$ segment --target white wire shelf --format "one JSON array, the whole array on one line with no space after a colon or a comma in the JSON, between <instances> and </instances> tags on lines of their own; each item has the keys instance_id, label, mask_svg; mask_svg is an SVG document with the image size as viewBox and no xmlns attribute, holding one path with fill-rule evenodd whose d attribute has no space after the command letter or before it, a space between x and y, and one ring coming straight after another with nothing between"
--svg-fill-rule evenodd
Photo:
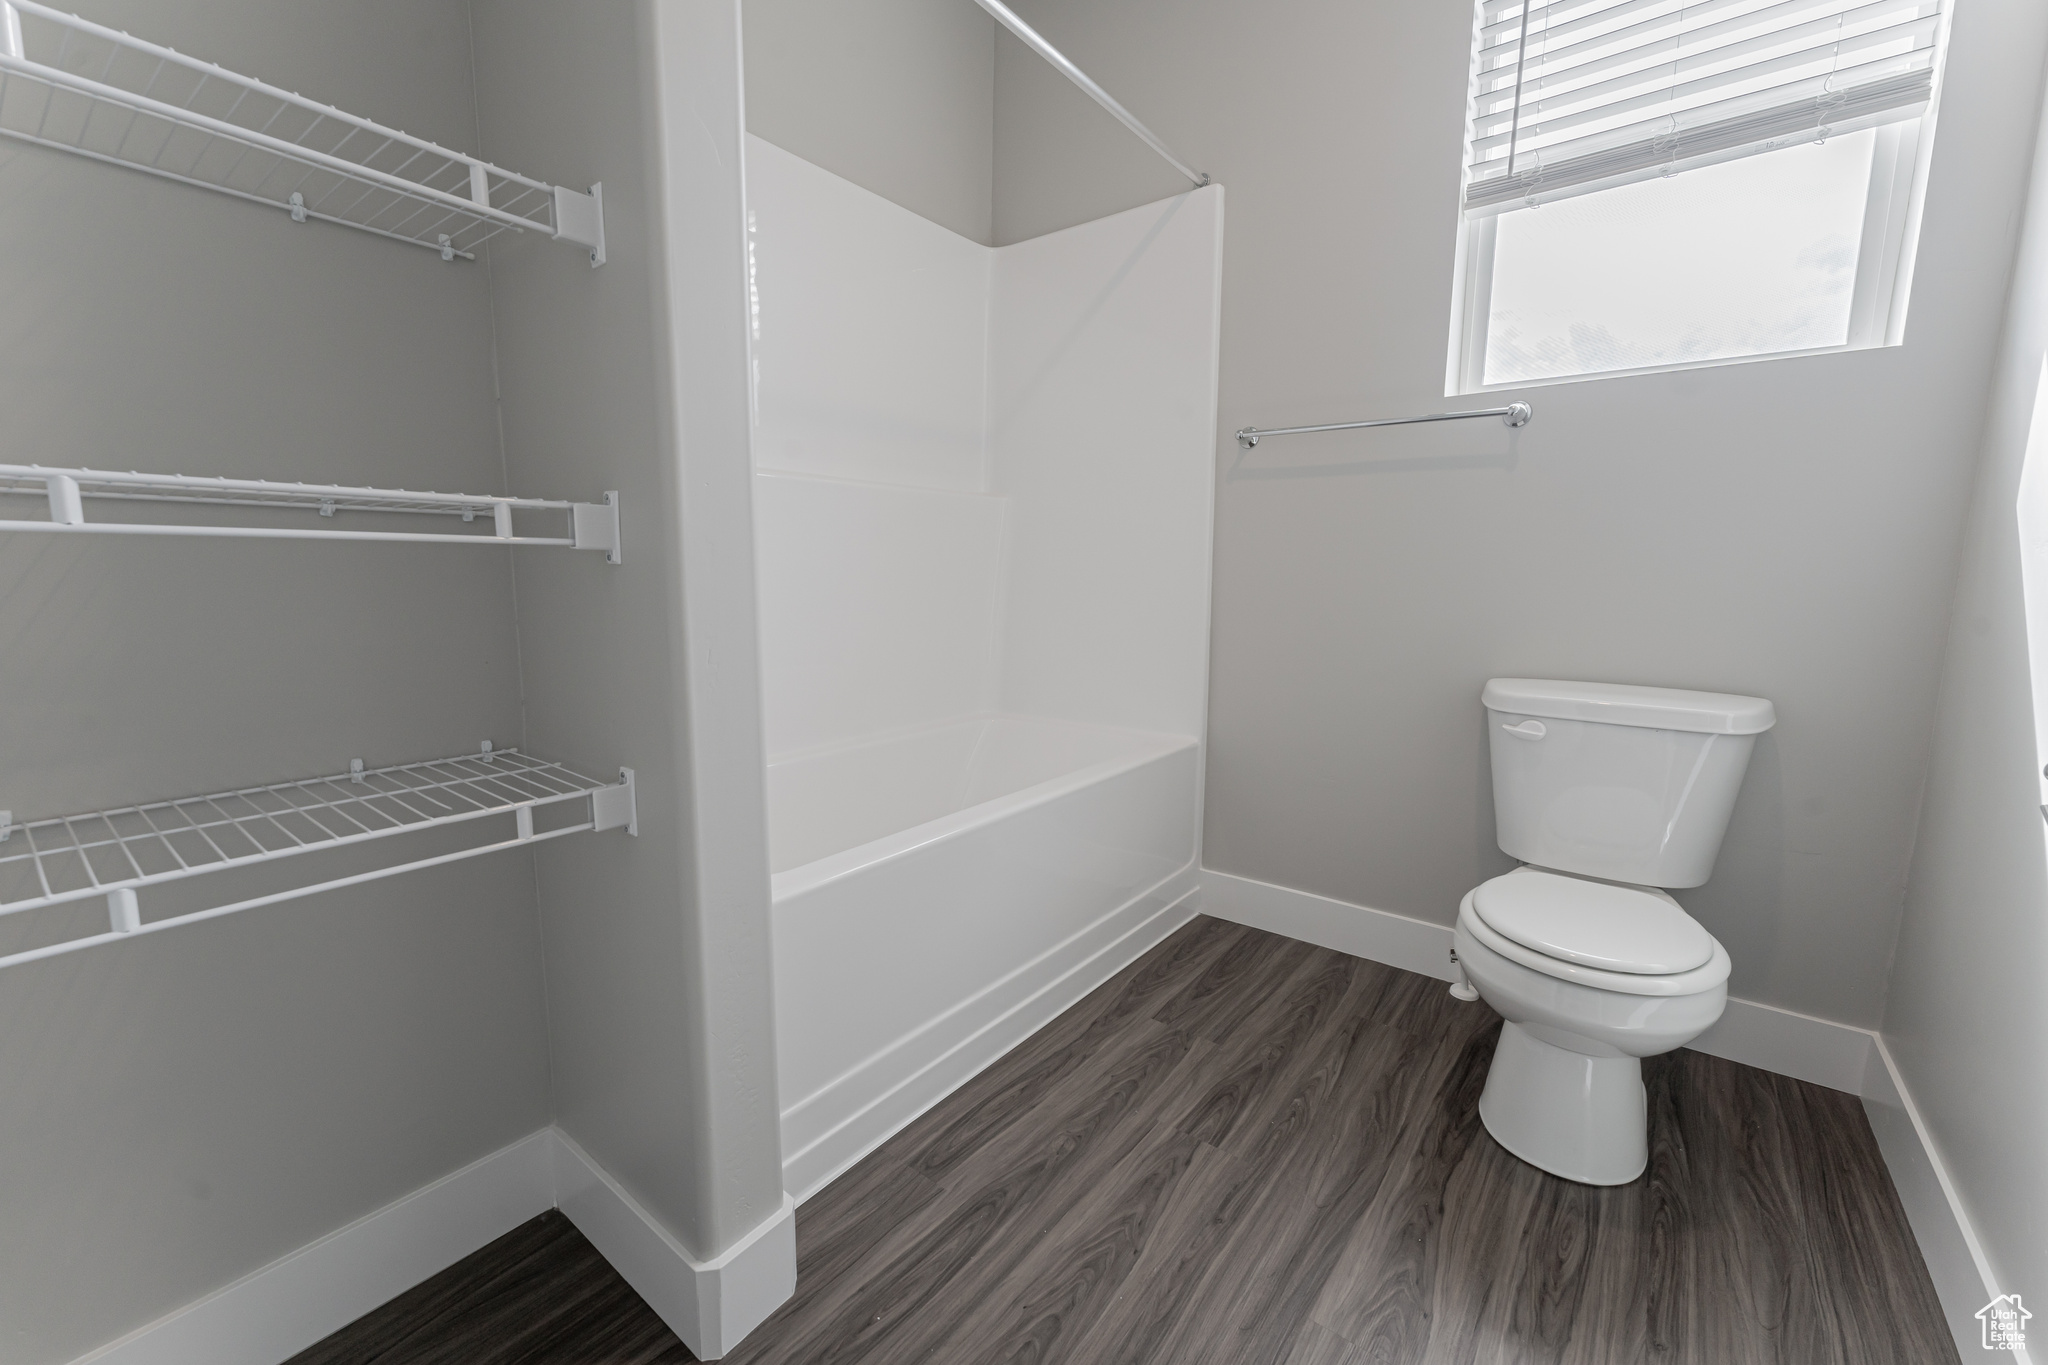
<instances>
[{"instance_id":1,"label":"white wire shelf","mask_svg":"<svg viewBox=\"0 0 2048 1365\"><path fill-rule=\"evenodd\" d=\"M588 248L593 267L605 260L601 186L584 193L536 180L30 0L0 0L0 134L286 210L294 221L320 220L437 250L445 260L473 259L477 247L500 232L532 230Z\"/></svg>"},{"instance_id":2,"label":"white wire shelf","mask_svg":"<svg viewBox=\"0 0 2048 1365\"><path fill-rule=\"evenodd\" d=\"M0 917L104 896L110 928L0 957L0 967L41 959L330 890L577 833L621 828L638 835L633 771L622 767L618 782L603 782L515 750L494 751L486 741L480 753L364 771L359 760L347 773L15 824L0 810ZM136 891L208 874L505 814L514 818L514 837L144 923ZM544 807L588 801L588 819L536 832L533 813Z\"/></svg>"},{"instance_id":3,"label":"white wire shelf","mask_svg":"<svg viewBox=\"0 0 2048 1365\"><path fill-rule=\"evenodd\" d=\"M605 551L609 563L622 563L618 493L608 491L601 503L306 484L242 479L0 464L0 497L38 497L47 503L47 519L0 519L0 531L413 542L564 547ZM225 506L307 513L331 522L345 513L398 513L458 519L476 529L446 532L351 529L314 526L225 525L212 522L105 522L86 519L85 499L112 499L198 507ZM516 535L514 512L556 514L566 518L565 536Z\"/></svg>"}]
</instances>

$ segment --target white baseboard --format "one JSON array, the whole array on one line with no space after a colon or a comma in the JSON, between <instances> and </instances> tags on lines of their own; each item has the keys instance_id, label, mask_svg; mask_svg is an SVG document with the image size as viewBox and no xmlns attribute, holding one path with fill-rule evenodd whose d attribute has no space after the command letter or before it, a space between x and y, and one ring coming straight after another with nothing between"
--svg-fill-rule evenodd
<instances>
[{"instance_id":1,"label":"white baseboard","mask_svg":"<svg viewBox=\"0 0 2048 1365\"><path fill-rule=\"evenodd\" d=\"M1450 928L1290 888L1203 868L1203 913L1442 980L1451 981L1450 952L1452 937Z\"/></svg>"},{"instance_id":2,"label":"white baseboard","mask_svg":"<svg viewBox=\"0 0 2048 1365\"><path fill-rule=\"evenodd\" d=\"M552 1126L488 1155L72 1362L76 1365L277 1365L536 1216L558 1205L701 1360L716 1360L793 1292L795 1276L793 1205L785 1194L781 1208L713 1262L697 1262L566 1135Z\"/></svg>"},{"instance_id":3,"label":"white baseboard","mask_svg":"<svg viewBox=\"0 0 2048 1365\"><path fill-rule=\"evenodd\" d=\"M568 1136L555 1129L553 1153L554 1186L561 1209L700 1360L717 1360L794 1293L796 1273L794 1203L786 1193L779 1208L718 1258L700 1262Z\"/></svg>"},{"instance_id":4,"label":"white baseboard","mask_svg":"<svg viewBox=\"0 0 2048 1365\"><path fill-rule=\"evenodd\" d=\"M1719 1022L1687 1046L1697 1051L1859 1096L1877 1036L1869 1030L1731 996Z\"/></svg>"},{"instance_id":5,"label":"white baseboard","mask_svg":"<svg viewBox=\"0 0 2048 1365\"><path fill-rule=\"evenodd\" d=\"M1960 1355L1965 1360L1992 1359L1984 1350L1977 1311L2001 1293L2000 1284L1929 1131L1881 1036L1875 1040L1861 1095L1880 1149L1930 1273ZM2008 1353L2020 1365L2030 1365L2028 1351Z\"/></svg>"},{"instance_id":6,"label":"white baseboard","mask_svg":"<svg viewBox=\"0 0 2048 1365\"><path fill-rule=\"evenodd\" d=\"M1194 916L1201 886L1197 869L1190 865L860 1066L783 1115L785 1185L800 1203Z\"/></svg>"},{"instance_id":7,"label":"white baseboard","mask_svg":"<svg viewBox=\"0 0 2048 1365\"><path fill-rule=\"evenodd\" d=\"M76 1365L276 1365L554 1205L550 1163L553 1129L544 1129L436 1181L253 1272L226 1287L77 1359Z\"/></svg>"},{"instance_id":8,"label":"white baseboard","mask_svg":"<svg viewBox=\"0 0 2048 1365\"><path fill-rule=\"evenodd\" d=\"M1202 873L1204 913L1446 981L1450 980L1451 928L1306 892L1206 869ZM1854 1094L1860 1094L1875 1035L1867 1030L1731 996L1721 1021L1690 1045L1695 1050Z\"/></svg>"}]
</instances>

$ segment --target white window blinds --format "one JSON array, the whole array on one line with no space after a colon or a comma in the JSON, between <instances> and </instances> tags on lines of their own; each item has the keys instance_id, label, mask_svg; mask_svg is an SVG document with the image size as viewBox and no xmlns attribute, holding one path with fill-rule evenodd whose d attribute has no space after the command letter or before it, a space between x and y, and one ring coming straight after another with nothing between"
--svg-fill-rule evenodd
<instances>
[{"instance_id":1,"label":"white window blinds","mask_svg":"<svg viewBox=\"0 0 2048 1365\"><path fill-rule=\"evenodd\" d=\"M1483 0L1480 11L1465 206L1469 213L1485 213L1634 180L1700 158L1726 159L1917 116L1931 97L1944 0L1551 0Z\"/></svg>"}]
</instances>

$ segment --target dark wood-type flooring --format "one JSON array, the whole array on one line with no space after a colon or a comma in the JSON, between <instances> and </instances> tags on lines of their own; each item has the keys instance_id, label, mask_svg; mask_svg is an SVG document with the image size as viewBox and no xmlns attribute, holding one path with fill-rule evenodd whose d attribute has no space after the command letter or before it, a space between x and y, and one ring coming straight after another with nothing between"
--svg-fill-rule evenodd
<instances>
[{"instance_id":1,"label":"dark wood-type flooring","mask_svg":"<svg viewBox=\"0 0 2048 1365\"><path fill-rule=\"evenodd\" d=\"M727 1358L734 1365L1372 1365L1522 1363L1921 1365L1958 1359L1923 1264L1856 1098L1685 1050L1647 1062L1652 1148L1648 1173L1630 1186L1597 1190L1523 1165L1487 1137L1475 1109L1499 1022L1483 1004L1452 1001L1441 982L1204 917L1185 927L868 1157L800 1208L798 1295ZM294 1365L657 1365L692 1358L558 1213L531 1222L296 1358Z\"/></svg>"}]
</instances>

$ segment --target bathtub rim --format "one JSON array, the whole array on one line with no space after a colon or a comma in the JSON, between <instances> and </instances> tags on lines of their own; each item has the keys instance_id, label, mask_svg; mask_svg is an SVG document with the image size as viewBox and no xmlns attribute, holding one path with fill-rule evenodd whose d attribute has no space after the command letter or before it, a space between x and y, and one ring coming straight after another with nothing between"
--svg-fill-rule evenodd
<instances>
[{"instance_id":1,"label":"bathtub rim","mask_svg":"<svg viewBox=\"0 0 2048 1365\"><path fill-rule=\"evenodd\" d=\"M841 880L874 865L956 837L1011 814L1021 812L1188 749L1201 750L1202 742L1197 737L1131 730L1134 741L1133 751L1078 768L1022 789L975 804L894 833L771 875L771 905L778 904Z\"/></svg>"}]
</instances>

